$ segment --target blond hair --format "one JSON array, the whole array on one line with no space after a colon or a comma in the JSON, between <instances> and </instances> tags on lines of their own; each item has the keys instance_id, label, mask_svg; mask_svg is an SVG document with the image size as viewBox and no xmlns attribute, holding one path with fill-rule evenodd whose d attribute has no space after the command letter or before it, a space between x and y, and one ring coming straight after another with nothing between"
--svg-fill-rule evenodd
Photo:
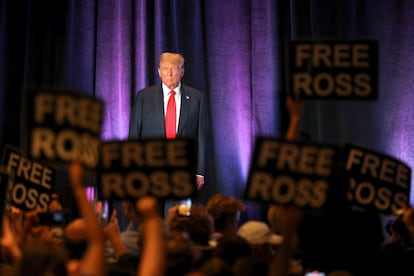
<instances>
[{"instance_id":1,"label":"blond hair","mask_svg":"<svg viewBox=\"0 0 414 276\"><path fill-rule=\"evenodd\" d=\"M160 64L163 62L170 62L179 65L180 68L184 68L185 59L184 58L181 54L169 52L165 52L160 55L159 65Z\"/></svg>"}]
</instances>

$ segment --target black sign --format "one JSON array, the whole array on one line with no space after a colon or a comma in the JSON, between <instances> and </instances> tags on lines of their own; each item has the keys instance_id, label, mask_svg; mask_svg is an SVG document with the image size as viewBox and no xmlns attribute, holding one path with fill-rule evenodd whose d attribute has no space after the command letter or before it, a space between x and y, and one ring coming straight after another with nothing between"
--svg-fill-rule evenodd
<instances>
[{"instance_id":1,"label":"black sign","mask_svg":"<svg viewBox=\"0 0 414 276\"><path fill-rule=\"evenodd\" d=\"M335 175L337 164L337 148L326 145L310 144L258 137L256 141L255 147L250 169L247 186L244 195L244 199L268 203L283 204L292 204L307 209L321 209L327 206L329 195L332 190L331 178Z\"/></svg>"},{"instance_id":2,"label":"black sign","mask_svg":"<svg viewBox=\"0 0 414 276\"><path fill-rule=\"evenodd\" d=\"M195 145L195 141L183 139L172 139L168 140L162 139L154 139L152 140L143 140L115 141L103 142L101 148L100 163L98 173L98 191L100 199L115 199L138 198L150 195L160 198L174 198L179 199L193 197L196 195L196 163L197 157Z\"/></svg>"},{"instance_id":3,"label":"black sign","mask_svg":"<svg viewBox=\"0 0 414 276\"><path fill-rule=\"evenodd\" d=\"M343 146L344 171L345 171L343 179L347 182L349 186L347 198L353 206L360 207L367 210L374 210L381 213L388 214L395 214L396 210L401 209L404 203L409 201L411 182L411 171L410 167L398 160L390 156L357 146L349 144Z\"/></svg>"},{"instance_id":4,"label":"black sign","mask_svg":"<svg viewBox=\"0 0 414 276\"><path fill-rule=\"evenodd\" d=\"M56 179L56 170L49 166L39 162L28 159L17 150L9 146L6 146L3 157L3 165L8 172L13 175L13 184L10 193L11 201L12 205L24 210L33 210L39 208L46 212L51 199L51 195L54 190Z\"/></svg>"},{"instance_id":5,"label":"black sign","mask_svg":"<svg viewBox=\"0 0 414 276\"><path fill-rule=\"evenodd\" d=\"M70 91L48 90L37 89L39 90L31 90L26 92L27 101L28 155L35 160L42 159L58 163L62 162L69 163L79 158L81 163L90 169L96 168L98 164L99 149L103 116L103 102L89 96Z\"/></svg>"},{"instance_id":6,"label":"black sign","mask_svg":"<svg viewBox=\"0 0 414 276\"><path fill-rule=\"evenodd\" d=\"M293 40L288 42L287 64L286 73L287 71L286 87L290 95L297 96L303 99L323 99L374 100L378 98L378 42L370 40Z\"/></svg>"}]
</instances>

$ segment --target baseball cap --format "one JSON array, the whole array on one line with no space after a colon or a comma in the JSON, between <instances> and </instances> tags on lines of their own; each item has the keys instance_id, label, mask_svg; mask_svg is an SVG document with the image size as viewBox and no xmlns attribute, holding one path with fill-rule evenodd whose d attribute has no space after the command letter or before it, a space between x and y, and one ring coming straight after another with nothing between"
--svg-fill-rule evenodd
<instances>
[{"instance_id":1,"label":"baseball cap","mask_svg":"<svg viewBox=\"0 0 414 276\"><path fill-rule=\"evenodd\" d=\"M246 240L250 244L256 245L257 244L262 244L267 243L275 245L280 245L283 241L283 237L272 233L269 227L266 223L259 221L252 220L244 223L238 229L237 234Z\"/></svg>"}]
</instances>

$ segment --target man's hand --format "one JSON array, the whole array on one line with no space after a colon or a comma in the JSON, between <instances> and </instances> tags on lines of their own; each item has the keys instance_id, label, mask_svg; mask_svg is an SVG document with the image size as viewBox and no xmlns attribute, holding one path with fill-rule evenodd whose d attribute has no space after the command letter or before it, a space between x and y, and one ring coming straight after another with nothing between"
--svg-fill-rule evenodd
<instances>
[{"instance_id":1,"label":"man's hand","mask_svg":"<svg viewBox=\"0 0 414 276\"><path fill-rule=\"evenodd\" d=\"M198 175L197 174L196 179L197 189L200 190L201 190L202 186L203 188L204 182L204 176Z\"/></svg>"},{"instance_id":2,"label":"man's hand","mask_svg":"<svg viewBox=\"0 0 414 276\"><path fill-rule=\"evenodd\" d=\"M84 187L84 181L85 173L83 168L79 160L75 160L77 161L74 161L70 164L68 169L70 181L73 189L78 189L76 188L83 189Z\"/></svg>"},{"instance_id":3,"label":"man's hand","mask_svg":"<svg viewBox=\"0 0 414 276\"><path fill-rule=\"evenodd\" d=\"M301 99L294 99L291 97L287 97L286 100L286 107L289 114L290 121L291 120L300 120L302 111L302 108L303 104Z\"/></svg>"},{"instance_id":4,"label":"man's hand","mask_svg":"<svg viewBox=\"0 0 414 276\"><path fill-rule=\"evenodd\" d=\"M286 102L286 107L289 114L289 124L288 129L286 135L286 139L292 141L297 139L298 137L298 130L301 117L302 107L302 100L300 99L294 99L290 97L287 97Z\"/></svg>"},{"instance_id":5,"label":"man's hand","mask_svg":"<svg viewBox=\"0 0 414 276\"><path fill-rule=\"evenodd\" d=\"M148 218L157 217L159 216L157 206L157 199L151 196L141 198L135 202L135 207L139 214L142 219L142 220L146 220Z\"/></svg>"},{"instance_id":6,"label":"man's hand","mask_svg":"<svg viewBox=\"0 0 414 276\"><path fill-rule=\"evenodd\" d=\"M112 240L117 237L120 236L121 231L120 229L119 222L118 222L116 210L113 210L109 221L107 225L104 228L104 232L107 239Z\"/></svg>"},{"instance_id":7,"label":"man's hand","mask_svg":"<svg viewBox=\"0 0 414 276\"><path fill-rule=\"evenodd\" d=\"M8 255L12 257L14 261L18 260L22 257L22 253L12 229L10 225L9 218L5 217L3 217L3 234L0 240L1 250Z\"/></svg>"}]
</instances>

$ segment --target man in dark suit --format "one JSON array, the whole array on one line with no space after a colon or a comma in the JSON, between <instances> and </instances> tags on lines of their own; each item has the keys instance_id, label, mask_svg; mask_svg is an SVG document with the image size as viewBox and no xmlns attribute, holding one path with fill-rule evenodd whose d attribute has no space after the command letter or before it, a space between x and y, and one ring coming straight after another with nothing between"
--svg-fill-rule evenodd
<instances>
[{"instance_id":1,"label":"man in dark suit","mask_svg":"<svg viewBox=\"0 0 414 276\"><path fill-rule=\"evenodd\" d=\"M159 64L158 71L159 77L163 80L161 84L145 88L139 91L135 99L130 117L129 138L191 138L196 139L198 147L197 184L198 190L204 185L205 165L205 145L207 122L207 112L203 93L195 89L185 85L181 81L184 75L184 58L181 54L166 52L161 54ZM175 112L176 127L172 136L166 133L166 122L167 106L171 96L175 101Z\"/></svg>"}]
</instances>

